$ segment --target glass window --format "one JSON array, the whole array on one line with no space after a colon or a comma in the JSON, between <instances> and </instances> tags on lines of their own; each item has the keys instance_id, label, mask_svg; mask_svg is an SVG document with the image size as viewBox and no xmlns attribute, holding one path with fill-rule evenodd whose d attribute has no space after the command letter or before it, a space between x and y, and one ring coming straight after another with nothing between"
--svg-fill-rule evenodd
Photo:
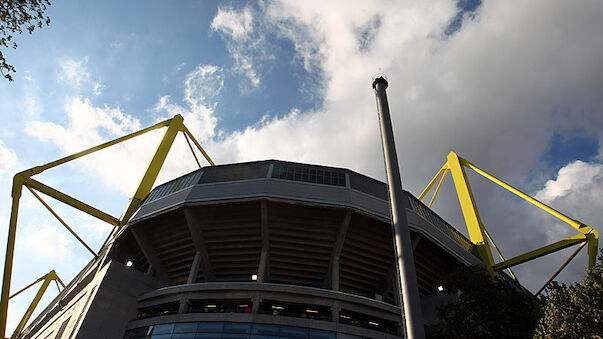
<instances>
[{"instance_id":1,"label":"glass window","mask_svg":"<svg viewBox=\"0 0 603 339\"><path fill-rule=\"evenodd\" d=\"M194 333L176 333L171 336L171 339L195 339L195 335L197 335L193 332Z\"/></svg>"},{"instance_id":2,"label":"glass window","mask_svg":"<svg viewBox=\"0 0 603 339\"><path fill-rule=\"evenodd\" d=\"M224 323L220 322L199 322L197 325L197 332L200 333L221 333L224 331L222 331Z\"/></svg>"},{"instance_id":3,"label":"glass window","mask_svg":"<svg viewBox=\"0 0 603 339\"><path fill-rule=\"evenodd\" d=\"M174 324L163 324L159 325L155 325L153 329L153 334L170 334L172 333L174 328Z\"/></svg>"},{"instance_id":4,"label":"glass window","mask_svg":"<svg viewBox=\"0 0 603 339\"><path fill-rule=\"evenodd\" d=\"M153 339L171 339L171 334L154 334L150 337Z\"/></svg>"},{"instance_id":5,"label":"glass window","mask_svg":"<svg viewBox=\"0 0 603 339\"><path fill-rule=\"evenodd\" d=\"M220 338L225 339L248 339L250 335L246 334L227 333L223 333Z\"/></svg>"},{"instance_id":6,"label":"glass window","mask_svg":"<svg viewBox=\"0 0 603 339\"><path fill-rule=\"evenodd\" d=\"M253 328L252 333L255 334L271 335L278 336L279 334L279 326L277 325L261 324L253 324Z\"/></svg>"},{"instance_id":7,"label":"glass window","mask_svg":"<svg viewBox=\"0 0 603 339\"><path fill-rule=\"evenodd\" d=\"M249 323L230 323L226 322L228 323L224 323L224 328L223 332L226 333L244 333L248 334L251 333L251 324Z\"/></svg>"},{"instance_id":8,"label":"glass window","mask_svg":"<svg viewBox=\"0 0 603 339\"><path fill-rule=\"evenodd\" d=\"M197 323L193 322L189 323L177 323L175 324L173 333L195 333L197 329Z\"/></svg>"},{"instance_id":9,"label":"glass window","mask_svg":"<svg viewBox=\"0 0 603 339\"><path fill-rule=\"evenodd\" d=\"M144 338L146 337L148 331L148 327L140 327L142 328L138 328L130 330L126 332L125 339Z\"/></svg>"},{"instance_id":10,"label":"glass window","mask_svg":"<svg viewBox=\"0 0 603 339\"><path fill-rule=\"evenodd\" d=\"M309 329L305 328L286 326L280 326L280 334L282 337L293 338L301 338L305 339L308 338L308 330Z\"/></svg>"},{"instance_id":11,"label":"glass window","mask_svg":"<svg viewBox=\"0 0 603 339\"><path fill-rule=\"evenodd\" d=\"M309 330L310 338L313 339L332 339L337 338L337 334L334 332L321 330L311 329Z\"/></svg>"}]
</instances>

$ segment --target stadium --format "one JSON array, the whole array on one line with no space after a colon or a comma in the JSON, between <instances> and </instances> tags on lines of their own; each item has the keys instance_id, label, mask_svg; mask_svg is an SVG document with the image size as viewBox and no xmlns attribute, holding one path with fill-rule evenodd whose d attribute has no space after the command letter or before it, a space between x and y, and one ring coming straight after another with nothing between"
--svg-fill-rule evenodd
<instances>
[{"instance_id":1,"label":"stadium","mask_svg":"<svg viewBox=\"0 0 603 339\"><path fill-rule=\"evenodd\" d=\"M347 169L270 160L205 167L152 189L138 211L118 235L105 244L98 257L89 263L22 333L23 338L398 338L404 333L401 320L387 190L384 183ZM482 264L471 242L408 192L404 193L419 288L425 320L429 321L438 298L438 282L444 274L462 265Z\"/></svg>"}]
</instances>

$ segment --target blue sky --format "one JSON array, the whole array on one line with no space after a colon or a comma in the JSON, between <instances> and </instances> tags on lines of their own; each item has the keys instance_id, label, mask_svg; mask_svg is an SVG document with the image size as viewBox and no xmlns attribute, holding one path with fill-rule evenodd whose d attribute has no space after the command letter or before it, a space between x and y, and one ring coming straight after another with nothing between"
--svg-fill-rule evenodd
<instances>
[{"instance_id":1,"label":"blue sky","mask_svg":"<svg viewBox=\"0 0 603 339\"><path fill-rule=\"evenodd\" d=\"M573 217L598 229L603 216L603 153L601 148L603 116L603 76L602 5L598 0L569 4L563 1L495 2L436 0L428 3L375 1L368 2L282 1L243 2L167 1L64 1L53 3L48 12L52 24L18 39L19 49L4 54L17 69L14 83L0 82L0 234L5 237L10 209L10 185L14 173L133 131L179 113L218 164L271 158L345 167L384 180L380 141L371 78L379 71L387 74L390 84L388 90L405 188L418 195L451 150ZM118 216L138 181L160 135L156 134L41 175L39 179ZM17 289L52 269L68 281L91 257L28 193L24 193L18 233L13 289ZM568 226L560 224L471 174L483 220L508 257L575 234ZM96 249L109 231L108 226L55 203L51 205ZM558 255L516 268L521 282L536 291L569 254L565 250ZM179 139L159 180L167 180L195 168L185 143ZM450 181L434 208L463 232L463 223ZM583 252L559 278L565 281L581 280L586 260ZM32 294L11 302L9 321L14 327Z\"/></svg>"}]
</instances>

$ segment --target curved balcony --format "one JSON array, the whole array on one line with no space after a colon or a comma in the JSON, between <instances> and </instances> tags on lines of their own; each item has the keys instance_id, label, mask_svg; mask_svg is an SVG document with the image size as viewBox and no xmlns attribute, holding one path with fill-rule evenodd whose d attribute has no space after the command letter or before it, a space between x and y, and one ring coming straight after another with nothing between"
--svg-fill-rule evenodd
<instances>
[{"instance_id":1,"label":"curved balcony","mask_svg":"<svg viewBox=\"0 0 603 339\"><path fill-rule=\"evenodd\" d=\"M391 304L368 298L341 292L317 288L271 283L196 283L192 284L164 287L147 293L138 298L138 319L129 323L127 338L136 338L144 332L163 336L157 338L185 338L184 334L197 333L237 333L238 337L252 338L256 335L264 335L283 336L277 333L297 331L300 338L334 338L333 334L340 333L339 337L359 338L397 338L400 330L400 308ZM182 332L184 327L190 332ZM272 331L270 335L265 332Z\"/></svg>"}]
</instances>

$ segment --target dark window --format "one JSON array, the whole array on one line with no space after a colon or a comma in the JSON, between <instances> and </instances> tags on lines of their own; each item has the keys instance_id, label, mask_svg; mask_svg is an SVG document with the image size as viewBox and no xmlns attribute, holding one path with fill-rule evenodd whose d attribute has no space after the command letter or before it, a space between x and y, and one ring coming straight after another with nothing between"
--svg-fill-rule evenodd
<instances>
[{"instance_id":1,"label":"dark window","mask_svg":"<svg viewBox=\"0 0 603 339\"><path fill-rule=\"evenodd\" d=\"M224 326L224 333L242 333L247 334L251 333L251 324L249 323L225 323Z\"/></svg>"},{"instance_id":2,"label":"dark window","mask_svg":"<svg viewBox=\"0 0 603 339\"><path fill-rule=\"evenodd\" d=\"M308 329L306 328L297 327L285 326L281 326L280 329L280 336L290 338L301 338L305 339L308 338Z\"/></svg>"},{"instance_id":3,"label":"dark window","mask_svg":"<svg viewBox=\"0 0 603 339\"><path fill-rule=\"evenodd\" d=\"M263 324L253 324L252 334L274 335L278 336L279 334L279 326L277 325Z\"/></svg>"},{"instance_id":4,"label":"dark window","mask_svg":"<svg viewBox=\"0 0 603 339\"><path fill-rule=\"evenodd\" d=\"M200 333L222 333L223 329L224 323L220 322L200 322L199 324L198 322L197 332Z\"/></svg>"},{"instance_id":5,"label":"dark window","mask_svg":"<svg viewBox=\"0 0 603 339\"><path fill-rule=\"evenodd\" d=\"M273 168L272 177L275 178L296 181L307 182L339 186L346 186L345 172L341 171L316 169L308 166L283 164L275 164Z\"/></svg>"},{"instance_id":6,"label":"dark window","mask_svg":"<svg viewBox=\"0 0 603 339\"><path fill-rule=\"evenodd\" d=\"M153 329L153 335L160 334L172 334L175 326L175 324L162 324L160 325L155 325Z\"/></svg>"},{"instance_id":7,"label":"dark window","mask_svg":"<svg viewBox=\"0 0 603 339\"><path fill-rule=\"evenodd\" d=\"M195 333L197 329L197 323L193 322L189 323L179 323L175 324L173 333Z\"/></svg>"}]
</instances>

